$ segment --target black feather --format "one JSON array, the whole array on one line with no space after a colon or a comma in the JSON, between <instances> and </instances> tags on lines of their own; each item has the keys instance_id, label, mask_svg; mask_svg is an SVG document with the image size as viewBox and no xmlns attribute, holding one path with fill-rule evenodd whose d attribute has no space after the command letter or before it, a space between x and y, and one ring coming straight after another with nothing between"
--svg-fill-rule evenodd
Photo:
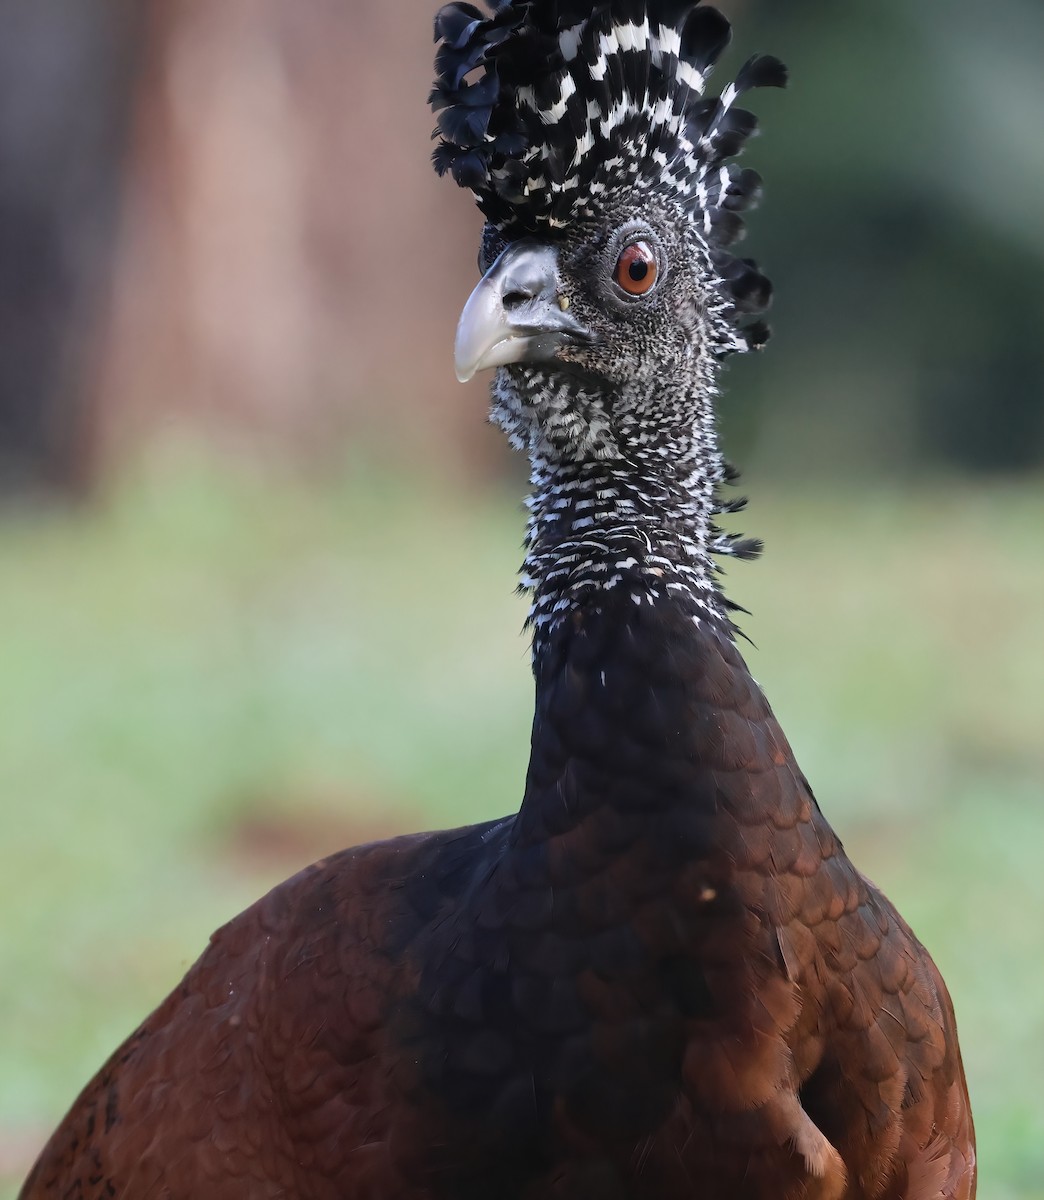
<instances>
[{"instance_id":1,"label":"black feather","mask_svg":"<svg viewBox=\"0 0 1044 1200\"><path fill-rule=\"evenodd\" d=\"M477 23L484 19L482 11L469 3L457 2L445 5L436 12L434 20L434 41L445 40L458 45L462 44Z\"/></svg>"},{"instance_id":2,"label":"black feather","mask_svg":"<svg viewBox=\"0 0 1044 1200\"><path fill-rule=\"evenodd\" d=\"M767 323L761 321L757 321L745 327L742 331L749 349L754 350L761 350L771 337L771 330Z\"/></svg>"},{"instance_id":3,"label":"black feather","mask_svg":"<svg viewBox=\"0 0 1044 1200\"><path fill-rule=\"evenodd\" d=\"M473 189L480 185L480 181L484 178L488 170L487 157L480 151L472 150L465 152L458 152L450 164L451 173L456 183L460 186Z\"/></svg>"},{"instance_id":4,"label":"black feather","mask_svg":"<svg viewBox=\"0 0 1044 1200\"><path fill-rule=\"evenodd\" d=\"M732 31L729 21L717 9L701 6L692 10L682 29L682 57L703 72L713 66L731 41Z\"/></svg>"},{"instance_id":5,"label":"black feather","mask_svg":"<svg viewBox=\"0 0 1044 1200\"><path fill-rule=\"evenodd\" d=\"M776 57L769 55L751 57L738 72L735 83L738 91L743 92L756 88L765 87L785 88L788 81L788 72L786 66Z\"/></svg>"}]
</instances>

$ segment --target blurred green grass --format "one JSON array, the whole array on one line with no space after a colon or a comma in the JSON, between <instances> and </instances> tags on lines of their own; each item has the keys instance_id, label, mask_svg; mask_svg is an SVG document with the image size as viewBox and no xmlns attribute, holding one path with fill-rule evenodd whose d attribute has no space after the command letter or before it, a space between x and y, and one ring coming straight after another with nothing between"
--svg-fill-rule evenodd
<instances>
[{"instance_id":1,"label":"blurred green grass","mask_svg":"<svg viewBox=\"0 0 1044 1200\"><path fill-rule=\"evenodd\" d=\"M0 522L0 1065L0 1197L7 1197L45 1135L98 1064L181 976L215 927L312 857L362 838L495 816L517 806L523 780L531 694L521 600L511 592L523 525L516 494L451 491L446 484L354 465L322 481L183 450L149 458L87 512L24 510ZM749 609L747 658L771 699L824 808L859 865L885 888L933 951L954 992L979 1130L983 1193L993 1200L1044 1198L1044 887L1043 482L1018 486L957 483L815 491L748 480L756 499L743 524L769 543L764 561L730 571L729 593Z\"/></svg>"}]
</instances>

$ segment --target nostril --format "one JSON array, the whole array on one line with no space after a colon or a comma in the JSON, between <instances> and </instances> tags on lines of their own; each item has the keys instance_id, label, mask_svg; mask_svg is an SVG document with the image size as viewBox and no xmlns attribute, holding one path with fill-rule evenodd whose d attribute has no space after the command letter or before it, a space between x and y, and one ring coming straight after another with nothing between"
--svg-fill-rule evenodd
<instances>
[{"instance_id":1,"label":"nostril","mask_svg":"<svg viewBox=\"0 0 1044 1200\"><path fill-rule=\"evenodd\" d=\"M532 293L518 288L505 291L502 300L505 309L512 309L518 307L532 299Z\"/></svg>"}]
</instances>

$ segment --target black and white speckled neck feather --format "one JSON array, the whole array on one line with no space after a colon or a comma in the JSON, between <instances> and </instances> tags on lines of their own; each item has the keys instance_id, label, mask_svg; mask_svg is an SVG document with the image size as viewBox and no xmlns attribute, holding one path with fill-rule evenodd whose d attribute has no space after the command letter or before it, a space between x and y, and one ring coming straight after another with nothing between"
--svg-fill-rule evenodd
<instances>
[{"instance_id":1,"label":"black and white speckled neck feather","mask_svg":"<svg viewBox=\"0 0 1044 1200\"><path fill-rule=\"evenodd\" d=\"M757 542L723 532L716 523L719 513L741 509L744 501L724 502L718 492L731 474L717 447L710 389L705 385L693 395L677 395L672 406L677 415L696 413L686 428L651 430L632 417L612 422L601 411L593 430L573 421L572 433L592 443L582 459L563 454L548 442L546 418L530 449L533 489L527 503L530 513L521 586L532 594L530 616L537 654L547 633L581 604L597 604L599 594L619 590L638 606L668 599L685 608L696 622L709 620L731 633L730 606L719 589L717 556L753 557L761 547ZM555 403L550 379L546 404ZM652 406L637 404L631 412ZM511 425L502 412L497 419Z\"/></svg>"}]
</instances>

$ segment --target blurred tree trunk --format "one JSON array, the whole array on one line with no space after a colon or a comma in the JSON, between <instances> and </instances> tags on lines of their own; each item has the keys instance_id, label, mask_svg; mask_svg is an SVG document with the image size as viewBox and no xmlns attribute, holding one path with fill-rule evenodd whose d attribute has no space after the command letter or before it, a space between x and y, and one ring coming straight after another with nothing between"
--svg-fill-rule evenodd
<instances>
[{"instance_id":1,"label":"blurred tree trunk","mask_svg":"<svg viewBox=\"0 0 1044 1200\"><path fill-rule=\"evenodd\" d=\"M500 453L499 441L485 426L486 383L460 387L452 372L452 346L456 317L474 281L479 221L471 196L436 178L428 160L432 119L426 103L433 54L430 0L394 5L317 0L303 6L275 0L187 0L152 8L116 280L115 316L106 353L105 388L110 439L181 417L210 424L212 434L267 443L310 460L341 457L353 445L454 470L480 469Z\"/></svg>"},{"instance_id":2,"label":"blurred tree trunk","mask_svg":"<svg viewBox=\"0 0 1044 1200\"><path fill-rule=\"evenodd\" d=\"M4 5L4 31L0 43L0 493L30 490L77 493L90 483L93 465L94 346L107 310L109 264L118 204L126 118L133 86L139 28L138 9L132 0L85 3L81 0L22 0Z\"/></svg>"}]
</instances>

